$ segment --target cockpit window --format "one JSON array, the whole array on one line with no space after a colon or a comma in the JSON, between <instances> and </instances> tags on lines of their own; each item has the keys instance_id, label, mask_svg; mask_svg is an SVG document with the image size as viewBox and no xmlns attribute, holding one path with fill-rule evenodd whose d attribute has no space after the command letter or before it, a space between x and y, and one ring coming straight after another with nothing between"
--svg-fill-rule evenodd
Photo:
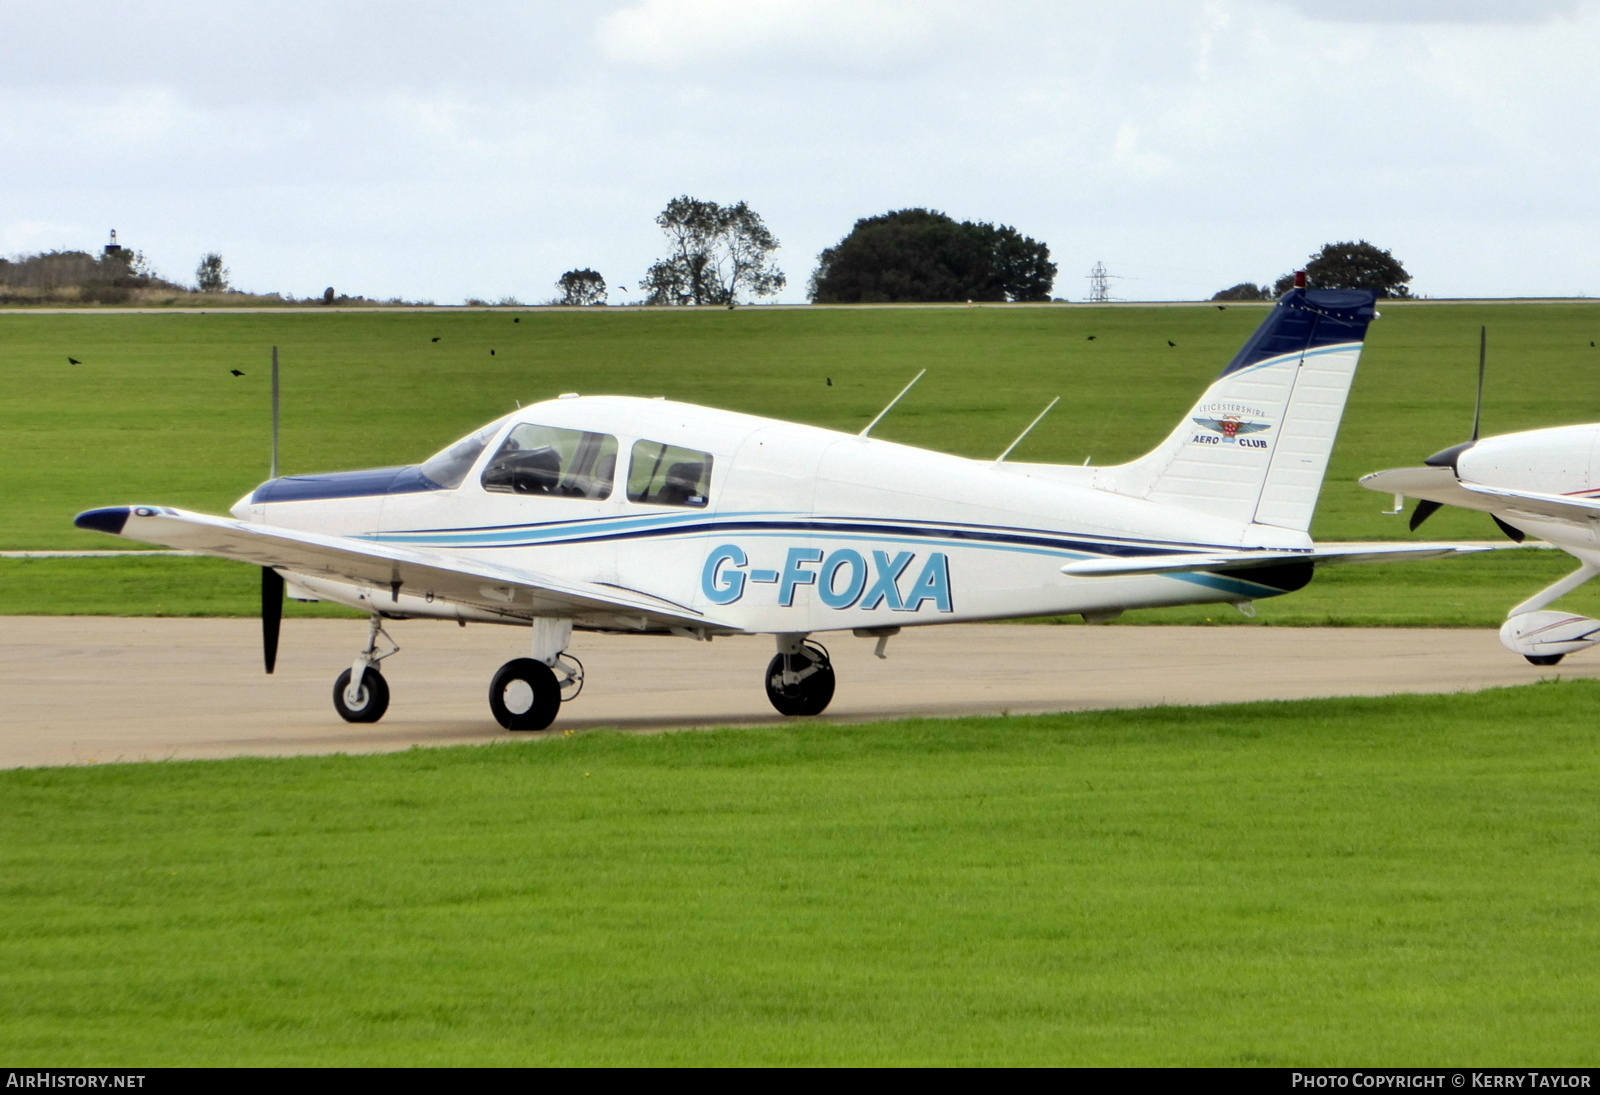
<instances>
[{"instance_id":1,"label":"cockpit window","mask_svg":"<svg viewBox=\"0 0 1600 1095\"><path fill-rule=\"evenodd\" d=\"M486 446L505 422L503 418L482 428L438 453L421 465L420 470L423 476L443 489L455 489L460 485Z\"/></svg>"},{"instance_id":2,"label":"cockpit window","mask_svg":"<svg viewBox=\"0 0 1600 1095\"><path fill-rule=\"evenodd\" d=\"M628 478L627 495L630 501L648 504L696 507L706 507L713 459L711 454L642 439L633 446Z\"/></svg>"},{"instance_id":3,"label":"cockpit window","mask_svg":"<svg viewBox=\"0 0 1600 1095\"><path fill-rule=\"evenodd\" d=\"M604 500L612 494L619 445L615 436L523 423L513 429L501 447L488 464L481 478L483 489L494 492Z\"/></svg>"}]
</instances>

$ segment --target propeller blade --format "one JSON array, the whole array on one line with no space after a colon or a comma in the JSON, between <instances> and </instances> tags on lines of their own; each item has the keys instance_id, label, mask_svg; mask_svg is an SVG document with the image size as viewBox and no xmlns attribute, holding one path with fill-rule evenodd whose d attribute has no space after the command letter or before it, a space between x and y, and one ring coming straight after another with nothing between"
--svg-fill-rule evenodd
<instances>
[{"instance_id":1,"label":"propeller blade","mask_svg":"<svg viewBox=\"0 0 1600 1095\"><path fill-rule=\"evenodd\" d=\"M1409 521L1409 527L1411 531L1416 531L1424 521L1443 506L1440 502L1420 499Z\"/></svg>"},{"instance_id":2,"label":"propeller blade","mask_svg":"<svg viewBox=\"0 0 1600 1095\"><path fill-rule=\"evenodd\" d=\"M1491 514L1495 523L1506 536L1514 542L1521 543L1525 541L1526 535L1520 530L1510 525L1498 516Z\"/></svg>"},{"instance_id":3,"label":"propeller blade","mask_svg":"<svg viewBox=\"0 0 1600 1095\"><path fill-rule=\"evenodd\" d=\"M1474 443L1479 439L1485 382L1486 360L1486 326L1480 326L1480 354L1477 390L1471 439Z\"/></svg>"},{"instance_id":4,"label":"propeller blade","mask_svg":"<svg viewBox=\"0 0 1600 1095\"><path fill-rule=\"evenodd\" d=\"M284 580L277 571L265 566L262 570L261 601L262 633L265 670L268 675L273 674L275 668L284 598Z\"/></svg>"}]
</instances>

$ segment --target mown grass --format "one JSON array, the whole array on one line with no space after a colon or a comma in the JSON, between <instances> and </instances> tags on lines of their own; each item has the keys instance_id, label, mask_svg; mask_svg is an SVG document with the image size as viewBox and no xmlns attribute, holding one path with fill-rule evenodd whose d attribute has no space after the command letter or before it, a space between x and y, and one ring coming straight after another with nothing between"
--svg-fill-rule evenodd
<instances>
[{"instance_id":1,"label":"mown grass","mask_svg":"<svg viewBox=\"0 0 1600 1095\"><path fill-rule=\"evenodd\" d=\"M1056 394L1065 399L1016 452L1014 459L1109 463L1137 456L1162 438L1262 318L1260 307L1211 308L1084 308L635 310L221 314L0 314L0 548L105 548L112 540L70 527L74 512L101 505L145 501L221 512L264 477L268 457L268 349L278 344L284 365L283 470L304 472L413 462L511 407L569 390L657 395L850 430L858 429L922 366L930 374L874 433L891 439L972 456L993 456ZM1470 426L1477 328L1489 324L1492 361L1483 428L1500 432L1600 418L1600 304L1388 304L1370 336L1313 531L1322 539L1405 539L1402 519L1381 516L1386 500L1355 486L1359 474L1411 463L1466 436ZM1446 510L1424 528L1435 539L1497 536L1486 517ZM1517 563L1495 561L1508 572L1501 609L1528 593ZM224 598L218 589L197 582L196 612Z\"/></svg>"},{"instance_id":2,"label":"mown grass","mask_svg":"<svg viewBox=\"0 0 1600 1095\"><path fill-rule=\"evenodd\" d=\"M1460 696L1365 699L643 736L608 733L382 756L146 764L0 772L0 1055L14 1066L213 1064L809 1064L1594 1065L1600 1010L1600 877L1592 854L1600 825L1594 719L1600 684L1581 680Z\"/></svg>"}]
</instances>

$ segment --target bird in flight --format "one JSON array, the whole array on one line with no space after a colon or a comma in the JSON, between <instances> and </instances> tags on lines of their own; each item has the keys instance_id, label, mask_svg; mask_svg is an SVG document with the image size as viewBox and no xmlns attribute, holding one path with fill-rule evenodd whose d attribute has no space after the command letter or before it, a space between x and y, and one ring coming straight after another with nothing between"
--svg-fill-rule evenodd
<instances>
[{"instance_id":1,"label":"bird in flight","mask_svg":"<svg viewBox=\"0 0 1600 1095\"><path fill-rule=\"evenodd\" d=\"M230 369L231 374L235 377L241 377L245 375L243 372L237 369Z\"/></svg>"},{"instance_id":2,"label":"bird in flight","mask_svg":"<svg viewBox=\"0 0 1600 1095\"><path fill-rule=\"evenodd\" d=\"M1176 343L1169 339L1166 344L1170 347L1175 347Z\"/></svg>"},{"instance_id":3,"label":"bird in flight","mask_svg":"<svg viewBox=\"0 0 1600 1095\"><path fill-rule=\"evenodd\" d=\"M68 355L69 364L76 365L82 364L82 362L75 358Z\"/></svg>"}]
</instances>

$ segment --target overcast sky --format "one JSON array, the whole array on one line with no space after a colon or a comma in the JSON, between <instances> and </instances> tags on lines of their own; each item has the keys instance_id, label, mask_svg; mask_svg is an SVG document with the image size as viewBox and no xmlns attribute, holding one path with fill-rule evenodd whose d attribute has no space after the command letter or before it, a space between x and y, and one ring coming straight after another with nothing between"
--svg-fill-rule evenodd
<instances>
[{"instance_id":1,"label":"overcast sky","mask_svg":"<svg viewBox=\"0 0 1600 1095\"><path fill-rule=\"evenodd\" d=\"M1119 276L1112 292L1128 300L1197 299L1241 280L1272 280L1330 240L1365 238L1395 253L1427 296L1600 295L1600 5L1592 0L1132 0L979 3L936 0L663 0L490 3L88 3L0 0L0 254L100 247L112 227L169 279L187 283L204 252L221 251L239 288L311 296L331 284L342 292L460 304L467 297L548 301L563 270L595 267L625 303L664 244L652 219L673 195L751 204L781 242L786 302L801 302L818 252L843 237L857 218L915 205L1009 226L1048 244L1060 268L1055 295L1082 300L1095 261Z\"/></svg>"}]
</instances>

